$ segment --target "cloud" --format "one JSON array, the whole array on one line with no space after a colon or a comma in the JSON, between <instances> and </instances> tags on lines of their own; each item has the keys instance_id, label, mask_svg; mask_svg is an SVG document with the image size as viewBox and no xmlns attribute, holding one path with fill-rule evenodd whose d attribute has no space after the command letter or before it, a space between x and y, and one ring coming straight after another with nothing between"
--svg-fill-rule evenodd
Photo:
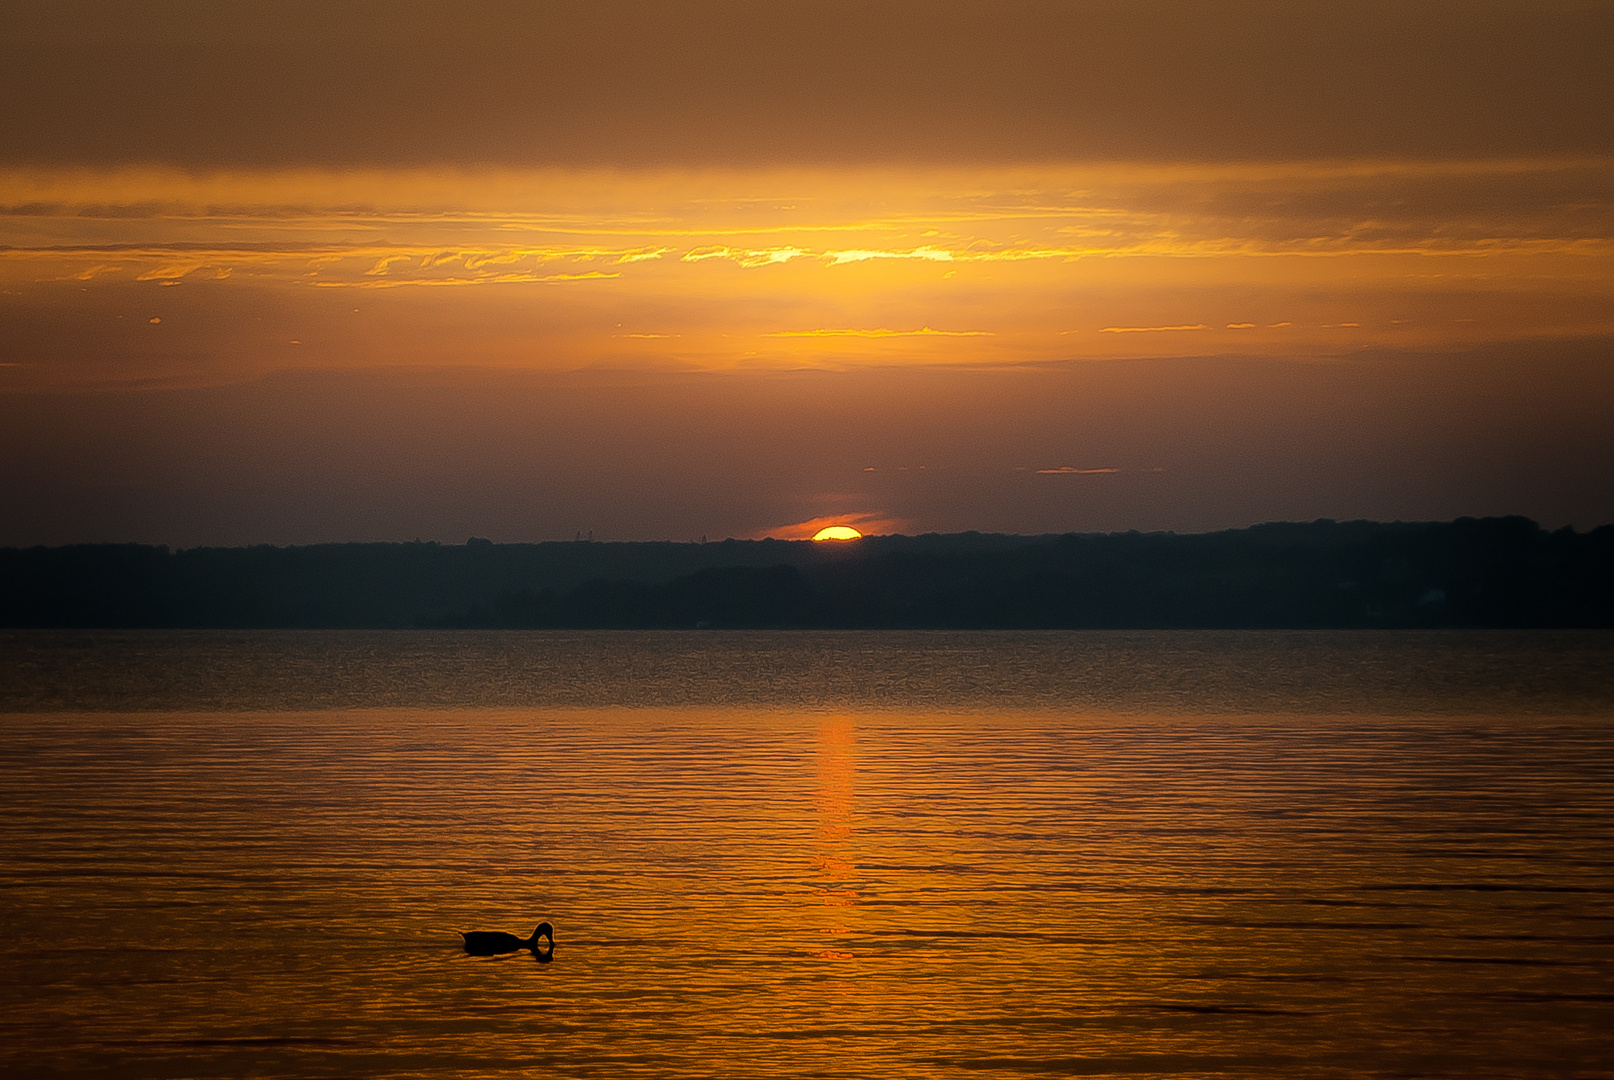
<instances>
[{"instance_id":1,"label":"cloud","mask_svg":"<svg viewBox=\"0 0 1614 1080\"><path fill-rule=\"evenodd\" d=\"M748 267L770 266L788 262L794 259L812 254L805 249L791 246L783 246L771 248L753 249L735 255L736 260L743 266Z\"/></svg>"},{"instance_id":2,"label":"cloud","mask_svg":"<svg viewBox=\"0 0 1614 1080\"><path fill-rule=\"evenodd\" d=\"M476 270L483 266L496 265L511 265L525 260L531 256L528 252L520 251L509 251L496 253L467 253L464 257L464 265L467 270Z\"/></svg>"},{"instance_id":3,"label":"cloud","mask_svg":"<svg viewBox=\"0 0 1614 1080\"><path fill-rule=\"evenodd\" d=\"M409 255L390 255L381 257L370 270L364 271L367 276L383 276L388 274L392 265L401 262L407 263L413 261L413 257Z\"/></svg>"},{"instance_id":4,"label":"cloud","mask_svg":"<svg viewBox=\"0 0 1614 1080\"><path fill-rule=\"evenodd\" d=\"M809 540L823 528L838 525L850 526L867 536L897 534L913 526L909 521L879 512L858 512L846 514L817 516L808 520L761 530L752 534L747 538L754 539Z\"/></svg>"},{"instance_id":5,"label":"cloud","mask_svg":"<svg viewBox=\"0 0 1614 1080\"><path fill-rule=\"evenodd\" d=\"M407 287L430 287L469 286L493 284L548 284L617 279L621 274L599 271L580 273L561 273L544 275L529 273L508 273L471 276L420 277L407 279L339 280L322 280L312 283L317 287L332 288L391 289Z\"/></svg>"},{"instance_id":6,"label":"cloud","mask_svg":"<svg viewBox=\"0 0 1614 1080\"><path fill-rule=\"evenodd\" d=\"M174 263L170 263L146 271L138 275L136 280L143 281L170 279L179 279L206 266L208 260L196 260Z\"/></svg>"},{"instance_id":7,"label":"cloud","mask_svg":"<svg viewBox=\"0 0 1614 1080\"><path fill-rule=\"evenodd\" d=\"M1078 468L1070 466L1063 466L1055 468L1039 469L1035 472L1040 475L1100 475L1115 474L1122 471L1118 468L1109 467L1097 468Z\"/></svg>"},{"instance_id":8,"label":"cloud","mask_svg":"<svg viewBox=\"0 0 1614 1080\"><path fill-rule=\"evenodd\" d=\"M825 251L822 255L833 265L838 265L880 259L910 259L945 262L953 261L953 252L931 246L924 246L907 250L855 249Z\"/></svg>"},{"instance_id":9,"label":"cloud","mask_svg":"<svg viewBox=\"0 0 1614 1080\"><path fill-rule=\"evenodd\" d=\"M774 338L861 337L871 338L935 336L962 337L995 336L993 332L974 330L959 331L939 330L926 326L912 330L899 330L883 328L860 329L854 328L828 328L793 331L776 331L761 336Z\"/></svg>"},{"instance_id":10,"label":"cloud","mask_svg":"<svg viewBox=\"0 0 1614 1080\"><path fill-rule=\"evenodd\" d=\"M748 268L777 265L805 256L814 256L813 251L790 245L756 248L735 248L724 245L712 245L694 248L681 257L682 262L700 262L712 259L726 259Z\"/></svg>"},{"instance_id":11,"label":"cloud","mask_svg":"<svg viewBox=\"0 0 1614 1080\"><path fill-rule=\"evenodd\" d=\"M673 249L666 247L657 247L653 248L646 248L625 252L619 255L615 261L620 264L625 264L659 259Z\"/></svg>"},{"instance_id":12,"label":"cloud","mask_svg":"<svg viewBox=\"0 0 1614 1080\"><path fill-rule=\"evenodd\" d=\"M1100 333L1114 333L1119 334L1206 330L1211 328L1206 324L1193 324L1157 326L1108 326L1101 329Z\"/></svg>"},{"instance_id":13,"label":"cloud","mask_svg":"<svg viewBox=\"0 0 1614 1080\"><path fill-rule=\"evenodd\" d=\"M572 274L563 273L529 277L522 275L509 275L503 276L510 280L528 280L540 283L554 283L565 282L614 279L619 278L621 274L596 271Z\"/></svg>"},{"instance_id":14,"label":"cloud","mask_svg":"<svg viewBox=\"0 0 1614 1080\"><path fill-rule=\"evenodd\" d=\"M1012 367L1233 350L1287 359L1333 354L1342 346L1447 349L1486 340L1542 339L1614 332L1614 162L1525 161L1059 165L764 169L701 172L456 168L191 173L156 167L109 170L0 167L0 203L28 212L0 218L0 293L37 292L56 340L96 333L74 313L83 302L112 305L119 291L233 272L230 281L184 292L210 317L190 324L191 347L254 368L281 361L257 355L257 323L272 311L284 313L286 338L321 318L311 297L332 287L392 290L388 305L431 294L409 320L345 319L342 345L321 363L366 366L386 356L496 358L501 363L580 368L630 354L638 365L716 371L934 364ZM611 340L628 325L682 335L677 342ZM1207 324L1202 319L1234 310L1242 321ZM1284 310L1284 323L1245 324ZM1243 335L1253 328L1284 328L1284 335ZM169 364L152 355L130 364Z\"/></svg>"}]
</instances>

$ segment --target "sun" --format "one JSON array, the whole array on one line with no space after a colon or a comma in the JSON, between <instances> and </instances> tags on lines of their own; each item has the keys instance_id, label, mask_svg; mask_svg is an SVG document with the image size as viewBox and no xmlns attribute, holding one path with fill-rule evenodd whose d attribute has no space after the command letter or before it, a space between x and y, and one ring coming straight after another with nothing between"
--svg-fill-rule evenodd
<instances>
[{"instance_id":1,"label":"sun","mask_svg":"<svg viewBox=\"0 0 1614 1080\"><path fill-rule=\"evenodd\" d=\"M812 541L843 541L861 539L862 535L857 529L843 525L837 525L823 528L812 536Z\"/></svg>"}]
</instances>

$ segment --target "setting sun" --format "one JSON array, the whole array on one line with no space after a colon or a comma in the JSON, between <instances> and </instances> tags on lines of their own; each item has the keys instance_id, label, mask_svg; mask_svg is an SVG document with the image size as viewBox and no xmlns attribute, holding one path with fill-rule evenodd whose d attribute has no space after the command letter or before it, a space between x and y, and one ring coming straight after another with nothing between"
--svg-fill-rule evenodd
<instances>
[{"instance_id":1,"label":"setting sun","mask_svg":"<svg viewBox=\"0 0 1614 1080\"><path fill-rule=\"evenodd\" d=\"M840 525L823 528L813 535L812 540L817 541L843 541L861 539L863 534L853 527Z\"/></svg>"}]
</instances>

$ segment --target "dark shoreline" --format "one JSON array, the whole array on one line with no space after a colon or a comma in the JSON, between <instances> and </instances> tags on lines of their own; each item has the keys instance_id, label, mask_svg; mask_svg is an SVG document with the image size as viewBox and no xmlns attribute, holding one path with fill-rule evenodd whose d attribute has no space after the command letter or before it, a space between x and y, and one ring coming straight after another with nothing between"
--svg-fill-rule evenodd
<instances>
[{"instance_id":1,"label":"dark shoreline","mask_svg":"<svg viewBox=\"0 0 1614 1080\"><path fill-rule=\"evenodd\" d=\"M1123 716L1398 716L1594 718L1614 717L1614 630L692 630L0 629L0 713L276 712L475 709L565 710L590 709L756 710L1010 715L1048 713Z\"/></svg>"},{"instance_id":2,"label":"dark shoreline","mask_svg":"<svg viewBox=\"0 0 1614 1080\"><path fill-rule=\"evenodd\" d=\"M1512 517L1433 523L1316 522L1271 524L1207 534L1069 534L1027 537L977 533L873 537L845 544L728 540L716 543L345 544L181 550L133 544L0 549L0 626L19 628L494 628L581 629L764 628L772 629L1262 629L1614 627L1614 527L1548 532L1526 518Z\"/></svg>"}]
</instances>

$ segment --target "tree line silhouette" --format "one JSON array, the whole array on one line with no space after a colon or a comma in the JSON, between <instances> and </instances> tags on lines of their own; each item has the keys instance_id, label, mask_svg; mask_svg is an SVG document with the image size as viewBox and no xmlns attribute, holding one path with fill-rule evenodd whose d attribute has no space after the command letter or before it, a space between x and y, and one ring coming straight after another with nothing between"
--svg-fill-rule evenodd
<instances>
[{"instance_id":1,"label":"tree line silhouette","mask_svg":"<svg viewBox=\"0 0 1614 1080\"><path fill-rule=\"evenodd\" d=\"M1547 531L1521 516L1434 523L1335 522L1277 523L1207 534L1138 533L1023 536L978 533L875 537L835 545L767 540L711 543L357 544L171 550L145 545L93 545L0 549L0 625L13 627L382 628L1096 628L1614 627L1614 528Z\"/></svg>"}]
</instances>

